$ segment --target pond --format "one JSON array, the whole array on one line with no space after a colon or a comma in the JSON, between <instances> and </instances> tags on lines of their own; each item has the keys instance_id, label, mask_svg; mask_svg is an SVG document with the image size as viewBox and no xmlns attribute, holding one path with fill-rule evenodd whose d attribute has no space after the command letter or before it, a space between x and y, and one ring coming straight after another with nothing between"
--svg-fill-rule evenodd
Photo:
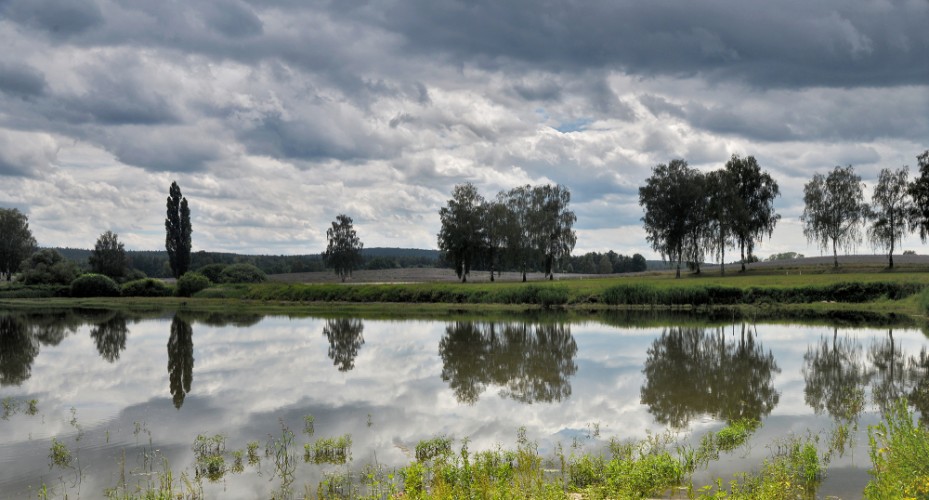
<instances>
[{"instance_id":1,"label":"pond","mask_svg":"<svg viewBox=\"0 0 929 500\"><path fill-rule=\"evenodd\" d=\"M0 427L0 498L21 498L47 491L52 496L96 498L112 487L132 492L169 468L177 481L188 480L208 497L265 498L284 493L313 494L322 479L376 465L388 470L410 463L418 442L439 436L451 438L456 449L486 450L513 446L519 433L538 444L540 453L601 451L611 439L632 440L668 433L687 443L740 418L760 419L762 424L746 445L724 455L694 477L697 483L758 467L785 435L821 435L826 441L837 420L858 422L847 451L832 460L819 494L857 499L868 480L867 425L879 422L879 409L908 396L924 411L929 374L926 336L914 327L866 327L717 321L707 325L698 319L607 315L571 322L558 315L536 315L497 321L449 317L449 321L231 315L168 311L141 315L98 310L70 310L35 314L0 312L0 397L4 402ZM286 444L298 458L282 464L278 451ZM219 450L226 464L212 465L203 458ZM314 454L314 446L329 446L327 453Z\"/></svg>"}]
</instances>

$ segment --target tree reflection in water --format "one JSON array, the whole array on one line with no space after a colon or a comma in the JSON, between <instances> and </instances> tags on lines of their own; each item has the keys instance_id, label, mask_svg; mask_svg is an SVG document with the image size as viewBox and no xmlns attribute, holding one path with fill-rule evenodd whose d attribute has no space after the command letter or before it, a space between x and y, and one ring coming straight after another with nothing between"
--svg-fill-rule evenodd
<instances>
[{"instance_id":1,"label":"tree reflection in water","mask_svg":"<svg viewBox=\"0 0 929 500\"><path fill-rule=\"evenodd\" d=\"M907 386L906 359L901 348L896 344L892 328L888 333L888 337L872 343L869 352L869 358L874 368L871 393L874 404L884 413L891 408L896 401L907 394Z\"/></svg>"},{"instance_id":2,"label":"tree reflection in water","mask_svg":"<svg viewBox=\"0 0 929 500\"><path fill-rule=\"evenodd\" d=\"M731 421L742 418L758 419L769 414L779 401L779 393L773 388L772 377L780 371L771 352L765 353L762 346L755 342L756 335L742 323L740 337L727 342L723 327L713 331L704 328L676 327L665 329L649 348L643 371L646 380L641 390L641 403L647 405L658 422L680 428L687 426L690 420L701 413Z\"/></svg>"},{"instance_id":3,"label":"tree reflection in water","mask_svg":"<svg viewBox=\"0 0 929 500\"><path fill-rule=\"evenodd\" d=\"M364 325L360 319L350 318L328 319L322 333L328 339L329 345L328 355L340 372L345 372L354 368L354 361L361 347L364 343L363 333Z\"/></svg>"},{"instance_id":4,"label":"tree reflection in water","mask_svg":"<svg viewBox=\"0 0 929 500\"><path fill-rule=\"evenodd\" d=\"M182 406L186 395L190 392L191 386L194 361L193 353L192 328L190 323L175 315L172 321L169 340L167 345L168 357L168 366L170 389L173 399L174 406L178 409Z\"/></svg>"},{"instance_id":5,"label":"tree reflection in water","mask_svg":"<svg viewBox=\"0 0 929 500\"><path fill-rule=\"evenodd\" d=\"M20 385L31 376L31 366L39 351L39 344L36 338L30 332L26 322L16 316L0 316L0 386Z\"/></svg>"},{"instance_id":6,"label":"tree reflection in water","mask_svg":"<svg viewBox=\"0 0 929 500\"><path fill-rule=\"evenodd\" d=\"M577 346L568 324L491 323L455 322L448 325L439 345L439 353L443 361L442 379L449 384L459 402L474 404L489 384L501 386L500 396L527 403L560 401L572 395L569 378L577 372L575 361Z\"/></svg>"},{"instance_id":7,"label":"tree reflection in water","mask_svg":"<svg viewBox=\"0 0 929 500\"><path fill-rule=\"evenodd\" d=\"M848 337L838 339L838 328L835 328L832 342L823 337L819 343L809 347L804 357L804 366L803 371L805 383L804 395L805 401L817 415L825 411L835 419L848 421L855 420L864 408L865 390L872 376L863 360L863 349L861 343Z\"/></svg>"},{"instance_id":8,"label":"tree reflection in water","mask_svg":"<svg viewBox=\"0 0 929 500\"><path fill-rule=\"evenodd\" d=\"M111 363L119 359L121 351L125 350L127 338L129 332L125 317L118 313L109 319L96 325L91 329L90 334L102 358Z\"/></svg>"}]
</instances>

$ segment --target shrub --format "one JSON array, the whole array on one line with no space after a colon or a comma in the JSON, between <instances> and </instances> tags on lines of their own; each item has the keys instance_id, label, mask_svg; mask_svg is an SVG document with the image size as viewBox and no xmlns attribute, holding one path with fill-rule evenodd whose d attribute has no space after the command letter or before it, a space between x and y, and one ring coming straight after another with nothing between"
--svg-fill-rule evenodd
<instances>
[{"instance_id":1,"label":"shrub","mask_svg":"<svg viewBox=\"0 0 929 500\"><path fill-rule=\"evenodd\" d=\"M80 274L77 265L73 262L64 258L60 253L52 249L42 249L32 254L21 266L21 280L28 285L37 285L42 284L51 285L55 284L62 285L70 285Z\"/></svg>"},{"instance_id":2,"label":"shrub","mask_svg":"<svg viewBox=\"0 0 929 500\"><path fill-rule=\"evenodd\" d=\"M162 297L169 296L171 292L168 286L161 280L150 278L146 278L127 282L121 286L121 295L127 297L131 296L138 297Z\"/></svg>"},{"instance_id":3,"label":"shrub","mask_svg":"<svg viewBox=\"0 0 929 500\"><path fill-rule=\"evenodd\" d=\"M82 275L76 278L71 284L71 295L74 297L114 297L120 295L120 290L118 285L110 278L104 275L91 273Z\"/></svg>"},{"instance_id":4,"label":"shrub","mask_svg":"<svg viewBox=\"0 0 929 500\"><path fill-rule=\"evenodd\" d=\"M197 271L205 276L213 283L222 283L222 272L228 267L226 264L218 263L210 264L201 267Z\"/></svg>"},{"instance_id":5,"label":"shrub","mask_svg":"<svg viewBox=\"0 0 929 500\"><path fill-rule=\"evenodd\" d=\"M195 272L187 272L177 280L176 295L183 297L189 297L196 293L209 287L211 284L210 280L202 274Z\"/></svg>"},{"instance_id":6,"label":"shrub","mask_svg":"<svg viewBox=\"0 0 929 500\"><path fill-rule=\"evenodd\" d=\"M250 264L234 264L229 266L222 270L221 275L220 282L225 283L260 283L267 279L265 273L255 266Z\"/></svg>"}]
</instances>

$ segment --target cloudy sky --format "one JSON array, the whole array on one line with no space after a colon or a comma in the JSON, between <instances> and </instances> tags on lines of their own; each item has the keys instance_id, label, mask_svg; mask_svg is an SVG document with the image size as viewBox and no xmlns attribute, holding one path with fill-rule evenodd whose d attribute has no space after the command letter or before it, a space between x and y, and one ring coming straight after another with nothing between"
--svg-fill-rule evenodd
<instances>
[{"instance_id":1,"label":"cloudy sky","mask_svg":"<svg viewBox=\"0 0 929 500\"><path fill-rule=\"evenodd\" d=\"M436 247L438 214L456 183L473 182L487 198L520 184L561 183L570 187L578 237L576 251L606 250L655 256L645 240L636 193L654 165L680 157L704 171L721 167L731 154L754 155L779 183L783 195L775 203L782 218L773 238L757 248L760 255L791 250L815 256L821 252L805 242L800 226L803 184L815 173L851 163L871 188L881 168L916 167L916 156L929 147L929 7L927 0L629 1L267 0L0 0L0 205L25 211L40 245L91 248L99 234L111 229L131 249L163 249L165 201L171 180L176 180L191 205L194 250L284 254L316 253L325 249L325 229L339 212L351 215L366 246ZM919 249L918 239L910 238L903 248Z\"/></svg>"}]
</instances>

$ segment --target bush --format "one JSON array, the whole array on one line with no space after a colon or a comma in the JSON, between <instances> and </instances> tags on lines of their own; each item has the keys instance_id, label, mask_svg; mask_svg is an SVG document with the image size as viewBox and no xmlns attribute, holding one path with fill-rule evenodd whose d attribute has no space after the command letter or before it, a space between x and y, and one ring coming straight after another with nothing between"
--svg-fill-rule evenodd
<instances>
[{"instance_id":1,"label":"bush","mask_svg":"<svg viewBox=\"0 0 929 500\"><path fill-rule=\"evenodd\" d=\"M127 282L121 286L121 295L128 297L162 297L169 296L171 292L170 288L161 280L150 278L146 278Z\"/></svg>"},{"instance_id":2,"label":"bush","mask_svg":"<svg viewBox=\"0 0 929 500\"><path fill-rule=\"evenodd\" d=\"M203 266L196 271L205 276L213 283L222 283L222 272L228 267L226 264L218 263L214 263Z\"/></svg>"},{"instance_id":3,"label":"bush","mask_svg":"<svg viewBox=\"0 0 929 500\"><path fill-rule=\"evenodd\" d=\"M234 264L229 266L222 270L220 282L225 283L259 283L264 281L268 278L263 271L252 264Z\"/></svg>"},{"instance_id":4,"label":"bush","mask_svg":"<svg viewBox=\"0 0 929 500\"><path fill-rule=\"evenodd\" d=\"M120 291L119 287L114 280L104 275L91 273L82 275L76 278L71 284L71 293L72 297L115 297L120 295Z\"/></svg>"},{"instance_id":5,"label":"bush","mask_svg":"<svg viewBox=\"0 0 929 500\"><path fill-rule=\"evenodd\" d=\"M76 264L66 259L58 252L52 249L43 249L34 253L21 264L21 280L28 285L69 285L79 276L80 272Z\"/></svg>"},{"instance_id":6,"label":"bush","mask_svg":"<svg viewBox=\"0 0 929 500\"><path fill-rule=\"evenodd\" d=\"M187 272L177 280L176 295L183 297L189 297L196 293L209 287L211 284L210 280L202 274L195 272Z\"/></svg>"}]
</instances>

